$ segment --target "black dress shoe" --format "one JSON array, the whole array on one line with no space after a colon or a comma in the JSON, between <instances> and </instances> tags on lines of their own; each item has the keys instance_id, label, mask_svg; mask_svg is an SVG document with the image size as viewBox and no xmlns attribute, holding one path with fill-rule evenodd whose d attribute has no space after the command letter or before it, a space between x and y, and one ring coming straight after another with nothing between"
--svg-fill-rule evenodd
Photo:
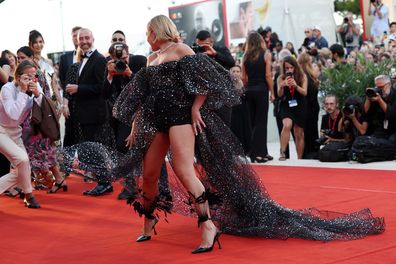
<instances>
[{"instance_id":1,"label":"black dress shoe","mask_svg":"<svg viewBox=\"0 0 396 264\"><path fill-rule=\"evenodd\" d=\"M26 207L30 208L37 209L41 207L39 203L37 201L34 196L29 197L31 198L25 199L24 198L24 203Z\"/></svg>"},{"instance_id":2,"label":"black dress shoe","mask_svg":"<svg viewBox=\"0 0 396 264\"><path fill-rule=\"evenodd\" d=\"M126 200L130 198L137 197L138 192L136 191L131 191L125 188L123 188L123 190L119 193L118 198L120 200Z\"/></svg>"},{"instance_id":3,"label":"black dress shoe","mask_svg":"<svg viewBox=\"0 0 396 264\"><path fill-rule=\"evenodd\" d=\"M113 188L111 184L98 184L97 186L90 190L89 190L83 192L84 195L95 196L99 196L103 195L107 193L113 192Z\"/></svg>"}]
</instances>

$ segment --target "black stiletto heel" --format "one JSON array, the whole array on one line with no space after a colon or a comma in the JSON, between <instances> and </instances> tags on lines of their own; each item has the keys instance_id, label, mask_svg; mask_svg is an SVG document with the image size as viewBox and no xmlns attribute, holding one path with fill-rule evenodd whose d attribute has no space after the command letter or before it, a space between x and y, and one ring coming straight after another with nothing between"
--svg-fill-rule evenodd
<instances>
[{"instance_id":1,"label":"black stiletto heel","mask_svg":"<svg viewBox=\"0 0 396 264\"><path fill-rule=\"evenodd\" d=\"M36 209L40 208L41 207L40 205L35 198L36 197L31 196L31 197L27 199L25 197L24 201L25 207Z\"/></svg>"},{"instance_id":2,"label":"black stiletto heel","mask_svg":"<svg viewBox=\"0 0 396 264\"><path fill-rule=\"evenodd\" d=\"M218 244L219 249L221 249L221 245L219 241L219 238L222 233L222 232L218 230L216 233L215 238L214 236L213 242L211 246L207 248L202 247L198 247L198 248L192 251L192 254L196 254L208 252L212 251L213 248L215 243L217 242Z\"/></svg>"},{"instance_id":3,"label":"black stiletto heel","mask_svg":"<svg viewBox=\"0 0 396 264\"><path fill-rule=\"evenodd\" d=\"M221 244L220 246L219 238L222 233L220 230L217 230L215 235L213 239L212 245L209 247L199 247L192 251L192 254L196 254L208 252L212 251L215 243L217 242L220 250L221 248ZM201 196L195 198L193 194L189 192L190 196L191 196L193 201L196 205L198 209L199 209L198 205L207 203L207 197L206 192L203 192ZM198 212L198 211L197 209L198 218L198 229L202 223L211 220L209 221L213 220L209 217L207 212Z\"/></svg>"},{"instance_id":4,"label":"black stiletto heel","mask_svg":"<svg viewBox=\"0 0 396 264\"><path fill-rule=\"evenodd\" d=\"M59 183L54 182L56 183L54 183L53 188L54 186L57 188L48 190L47 194L48 193L55 193L59 190L61 189L64 191L62 192L67 192L68 188L68 186L67 185L63 185L63 184L65 180L63 180Z\"/></svg>"},{"instance_id":5,"label":"black stiletto heel","mask_svg":"<svg viewBox=\"0 0 396 264\"><path fill-rule=\"evenodd\" d=\"M137 238L136 242L142 242L147 241L151 239L151 236L147 236L143 234L141 235ZM154 233L154 235L157 235L156 228L155 230L155 226L158 222L158 219L153 216L151 217L153 217L154 221L154 223L152 227L152 229ZM148 218L151 219L152 219L152 218Z\"/></svg>"}]
</instances>

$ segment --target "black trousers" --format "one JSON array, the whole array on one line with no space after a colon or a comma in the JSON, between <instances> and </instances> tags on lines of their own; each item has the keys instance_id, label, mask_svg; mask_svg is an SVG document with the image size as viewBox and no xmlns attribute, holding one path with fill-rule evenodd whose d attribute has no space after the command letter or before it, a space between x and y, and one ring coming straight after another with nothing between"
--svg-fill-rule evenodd
<instances>
[{"instance_id":1,"label":"black trousers","mask_svg":"<svg viewBox=\"0 0 396 264\"><path fill-rule=\"evenodd\" d=\"M10 171L10 163L6 157L2 154L0 152L0 177L4 176L4 175L9 173Z\"/></svg>"},{"instance_id":2,"label":"black trousers","mask_svg":"<svg viewBox=\"0 0 396 264\"><path fill-rule=\"evenodd\" d=\"M268 120L269 98L269 94L268 90L248 91L246 92L246 96L249 114L252 127L252 131L250 149L250 157L263 157L268 154L267 143L267 132Z\"/></svg>"}]
</instances>

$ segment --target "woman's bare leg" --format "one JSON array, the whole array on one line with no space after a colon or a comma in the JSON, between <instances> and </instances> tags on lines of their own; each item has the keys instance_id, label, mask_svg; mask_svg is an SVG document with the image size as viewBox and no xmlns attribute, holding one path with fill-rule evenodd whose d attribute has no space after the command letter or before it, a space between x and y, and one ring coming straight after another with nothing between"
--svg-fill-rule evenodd
<instances>
[{"instance_id":1,"label":"woman's bare leg","mask_svg":"<svg viewBox=\"0 0 396 264\"><path fill-rule=\"evenodd\" d=\"M304 150L304 133L303 128L300 127L295 125L294 128L295 142L297 154L298 159L302 159Z\"/></svg>"},{"instance_id":2,"label":"woman's bare leg","mask_svg":"<svg viewBox=\"0 0 396 264\"><path fill-rule=\"evenodd\" d=\"M286 149L290 139L290 135L293 124L292 120L289 118L285 118L282 120L283 126L281 133L281 144L280 148L282 152L285 152Z\"/></svg>"},{"instance_id":3,"label":"woman's bare leg","mask_svg":"<svg viewBox=\"0 0 396 264\"><path fill-rule=\"evenodd\" d=\"M144 197L145 197L143 207L148 211L153 209L149 207L153 204L152 203L158 194L158 181L162 164L169 148L169 139L167 134L161 133L157 133L154 138L154 139L145 155L143 163L143 188L142 186ZM150 236L152 231L152 227L154 223L154 219L150 219L145 216L143 232L143 235Z\"/></svg>"},{"instance_id":4,"label":"woman's bare leg","mask_svg":"<svg viewBox=\"0 0 396 264\"><path fill-rule=\"evenodd\" d=\"M176 174L180 181L190 194L196 199L204 193L205 189L203 185L196 175L193 164L194 160L194 151L195 137L191 125L182 125L180 126L175 126L170 128L169 134L169 138L172 151L174 166ZM201 222L202 230L202 239L200 247L206 248L211 246L217 231L217 229L211 220ZM194 204L199 217L205 216L210 217L208 202L200 203L198 201Z\"/></svg>"}]
</instances>

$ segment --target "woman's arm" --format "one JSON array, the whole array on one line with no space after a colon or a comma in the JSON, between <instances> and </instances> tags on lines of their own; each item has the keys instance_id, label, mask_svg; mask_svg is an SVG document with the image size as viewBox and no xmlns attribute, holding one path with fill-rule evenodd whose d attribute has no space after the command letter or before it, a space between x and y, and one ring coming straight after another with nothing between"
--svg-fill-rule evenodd
<instances>
[{"instance_id":1,"label":"woman's arm","mask_svg":"<svg viewBox=\"0 0 396 264\"><path fill-rule=\"evenodd\" d=\"M307 82L307 78L305 74L304 73L303 82L301 86L298 86L297 84L296 88L299 93L304 96L308 95L307 94L307 86L308 86Z\"/></svg>"},{"instance_id":2,"label":"woman's arm","mask_svg":"<svg viewBox=\"0 0 396 264\"><path fill-rule=\"evenodd\" d=\"M265 64L266 66L265 71L265 75L269 91L270 91L270 100L272 103L275 99L274 90L274 85L272 77L272 57L271 53L267 51L265 54Z\"/></svg>"},{"instance_id":3,"label":"woman's arm","mask_svg":"<svg viewBox=\"0 0 396 264\"><path fill-rule=\"evenodd\" d=\"M284 86L286 86L287 85L285 80L283 80L282 75L279 75L278 79L277 80L277 91L278 97L282 97L284 93Z\"/></svg>"}]
</instances>

